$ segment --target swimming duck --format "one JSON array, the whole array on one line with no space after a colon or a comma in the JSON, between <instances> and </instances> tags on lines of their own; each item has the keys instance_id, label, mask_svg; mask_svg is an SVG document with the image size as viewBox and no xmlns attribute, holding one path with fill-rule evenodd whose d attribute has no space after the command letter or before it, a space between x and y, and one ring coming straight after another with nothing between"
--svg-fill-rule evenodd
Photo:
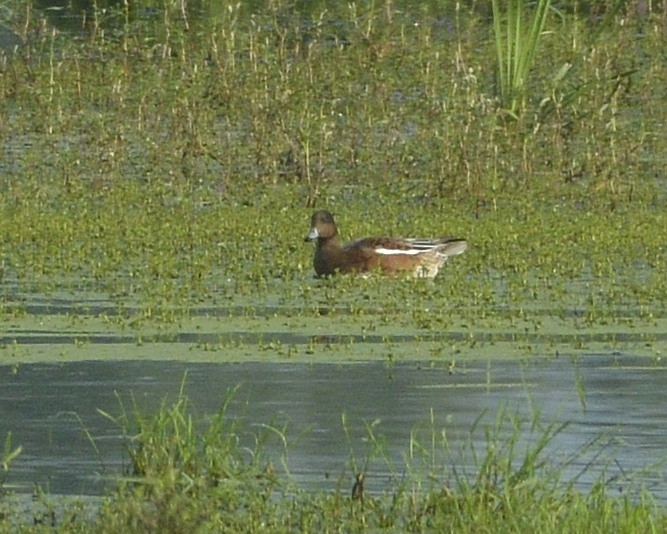
<instances>
[{"instance_id":1,"label":"swimming duck","mask_svg":"<svg viewBox=\"0 0 667 534\"><path fill-rule=\"evenodd\" d=\"M323 210L314 212L311 219L311 228L304 241L317 241L314 263L314 268L318 276L327 276L337 273L365 273L377 271L387 274L397 274L406 273L418 278L434 278L439 270L449 257L461 254L467 249L467 242L463 239L448 237L432 239L388 237L370 237L358 239L342 245L332 213Z\"/></svg>"}]
</instances>

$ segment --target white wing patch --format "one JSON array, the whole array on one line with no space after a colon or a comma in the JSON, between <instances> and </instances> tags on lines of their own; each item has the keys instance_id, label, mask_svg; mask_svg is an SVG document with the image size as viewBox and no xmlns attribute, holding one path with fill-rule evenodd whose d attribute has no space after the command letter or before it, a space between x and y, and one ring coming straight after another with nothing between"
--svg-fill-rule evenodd
<instances>
[{"instance_id":1,"label":"white wing patch","mask_svg":"<svg viewBox=\"0 0 667 534\"><path fill-rule=\"evenodd\" d=\"M400 254L409 255L416 255L424 252L429 249L395 249L377 248L373 250L378 254L389 255L396 255Z\"/></svg>"}]
</instances>

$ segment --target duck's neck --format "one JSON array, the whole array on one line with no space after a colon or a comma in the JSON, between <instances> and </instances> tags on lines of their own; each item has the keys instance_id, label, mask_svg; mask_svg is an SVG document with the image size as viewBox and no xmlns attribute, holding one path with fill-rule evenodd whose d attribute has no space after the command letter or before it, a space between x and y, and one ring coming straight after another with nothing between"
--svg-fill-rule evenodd
<instances>
[{"instance_id":1,"label":"duck's neck","mask_svg":"<svg viewBox=\"0 0 667 534\"><path fill-rule=\"evenodd\" d=\"M317 242L317 247L321 249L324 248L341 249L341 243L340 238L338 233L337 233L329 237L324 238L320 237Z\"/></svg>"}]
</instances>

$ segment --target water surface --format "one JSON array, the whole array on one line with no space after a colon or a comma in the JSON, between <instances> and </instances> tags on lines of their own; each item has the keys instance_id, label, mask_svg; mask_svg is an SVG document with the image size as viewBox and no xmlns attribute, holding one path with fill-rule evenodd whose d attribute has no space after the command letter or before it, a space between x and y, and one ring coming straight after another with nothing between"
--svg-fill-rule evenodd
<instances>
[{"instance_id":1,"label":"water surface","mask_svg":"<svg viewBox=\"0 0 667 534\"><path fill-rule=\"evenodd\" d=\"M0 367L0 437L12 432L14 445L23 445L23 452L13 465L4 485L15 492L31 492L35 483L56 494L100 494L118 475L128 471L119 429L97 411L120 415L120 400L131 410L133 397L144 413L154 410L165 396L175 399L183 384L197 416L216 412L233 387L240 386L230 407L230 416L244 418L251 433L265 424L281 427L286 422L287 452L277 439L269 445L276 459L285 454L292 478L302 487L333 490L351 481L354 462L359 469L371 452L367 427L386 445L384 452L372 454L367 467L370 491L383 491L406 477L411 435L427 443L432 429L446 433L451 454L436 454L442 481L451 482L453 469L473 473L470 446L483 455L485 449L484 424L492 422L499 408L520 414L529 422L537 411L545 425L552 421L571 422L549 445L549 460L562 469L563 477L585 490L592 481L602 476L616 491L627 491L640 480L662 500L667 499L667 481L662 463L667 457L667 392L664 387L666 367L660 361L616 355L591 355L577 360L565 357L527 361L473 361L452 369L414 362L389 365L379 362L346 364L196 363L145 361L74 362ZM531 435L526 424L521 441L526 446L542 434L539 429ZM348 442L342 424L344 413L350 438ZM409 463L417 469L421 461L416 456ZM482 421L471 435L470 430L481 415Z\"/></svg>"}]
</instances>

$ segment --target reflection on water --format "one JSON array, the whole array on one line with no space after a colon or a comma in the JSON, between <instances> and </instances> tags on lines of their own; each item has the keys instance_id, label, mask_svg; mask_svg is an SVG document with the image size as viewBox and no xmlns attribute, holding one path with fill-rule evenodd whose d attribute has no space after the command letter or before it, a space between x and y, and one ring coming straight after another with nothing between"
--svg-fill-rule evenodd
<instances>
[{"instance_id":1,"label":"reflection on water","mask_svg":"<svg viewBox=\"0 0 667 534\"><path fill-rule=\"evenodd\" d=\"M568 480L586 471L577 481L583 489L601 474L617 488L627 488L629 476L637 480L637 471L649 467L640 477L659 499L667 499L667 484L664 467L655 465L667 457L667 395L664 366L647 366L648 360L591 355L577 362L565 358L529 362L472 362L454 372L413 363L388 366L378 362L346 365L266 364L191 364L171 362L94 362L22 365L16 370L0 366L0 439L11 430L14 445L23 445L23 453L11 468L5 486L17 492L32 492L33 482L54 493L99 494L114 476L125 468L118 428L97 412L98 408L115 415L120 414L119 397L130 410L132 395L144 412L157 407L166 394L175 399L187 370L186 392L198 416L215 412L225 400L228 389L241 384L230 409L233 416L242 416L250 425L287 423L288 466L300 486L334 490L340 482L347 486L352 476L351 453L361 465L370 450L366 427L379 420L373 432L387 442L387 458L375 457L368 467L368 488L380 492L391 480L387 459L395 465L395 478L403 475L412 431L433 416L438 433L444 428L452 451L450 461L467 461L458 452L469 451L470 429L482 413L484 421L492 421L500 406L527 416L538 409L545 424L554 420L572 422L550 445L549 457L557 464L566 463L563 474ZM479 454L484 452L484 432L481 424L471 438ZM342 414L346 414L350 435L348 443L342 424ZM602 437L591 450L583 451L587 443ZM445 461L443 480L452 466ZM88 433L95 438L95 447L89 442Z\"/></svg>"}]
</instances>

